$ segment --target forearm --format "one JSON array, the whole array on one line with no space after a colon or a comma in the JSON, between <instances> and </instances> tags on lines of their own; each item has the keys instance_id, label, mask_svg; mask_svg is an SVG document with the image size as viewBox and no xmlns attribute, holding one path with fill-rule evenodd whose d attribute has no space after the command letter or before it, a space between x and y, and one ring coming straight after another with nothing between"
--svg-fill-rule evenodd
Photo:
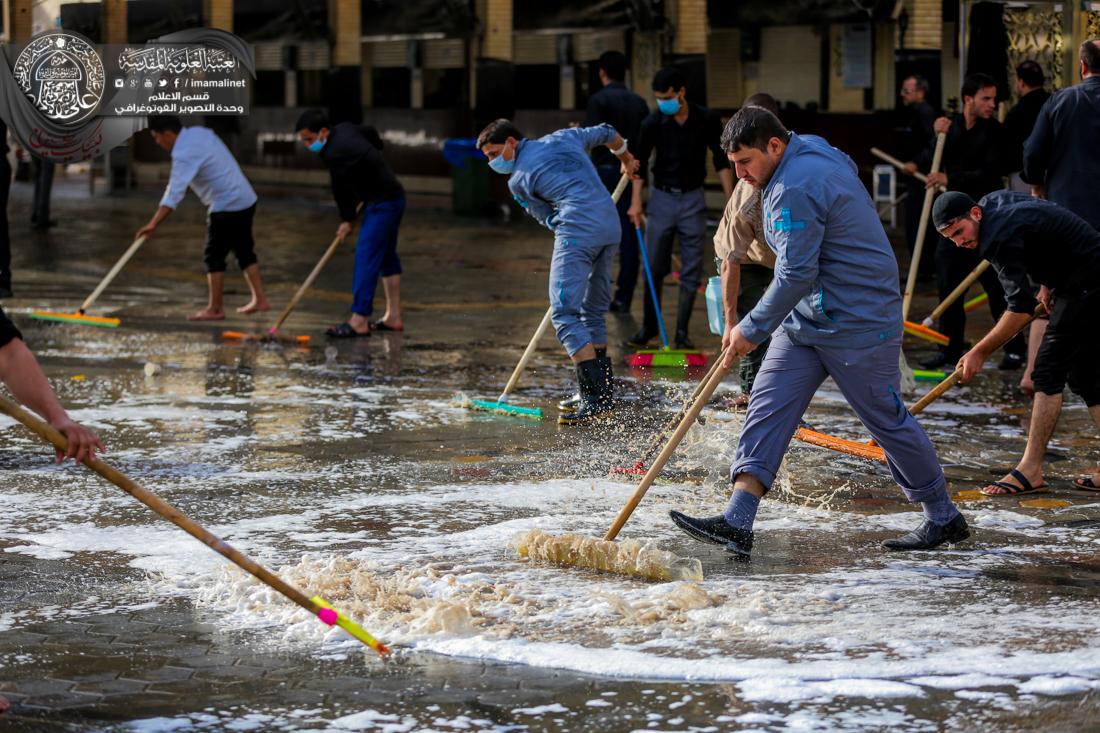
<instances>
[{"instance_id":1,"label":"forearm","mask_svg":"<svg viewBox=\"0 0 1100 733\"><path fill-rule=\"evenodd\" d=\"M740 263L729 259L722 261L720 272L722 291L724 320L727 325L735 325L738 321L737 301L740 291Z\"/></svg>"},{"instance_id":2,"label":"forearm","mask_svg":"<svg viewBox=\"0 0 1100 733\"><path fill-rule=\"evenodd\" d=\"M1005 344L1021 330L1031 317L1031 314L1005 311L995 326L991 329L987 335L980 340L973 350L985 356L989 355Z\"/></svg>"},{"instance_id":3,"label":"forearm","mask_svg":"<svg viewBox=\"0 0 1100 733\"><path fill-rule=\"evenodd\" d=\"M20 339L15 339L0 349L0 381L4 382L18 401L28 407L51 424L66 418L67 414L57 398L32 353Z\"/></svg>"},{"instance_id":4,"label":"forearm","mask_svg":"<svg viewBox=\"0 0 1100 733\"><path fill-rule=\"evenodd\" d=\"M165 205L160 205L150 220L150 224L155 227L157 226L173 213L173 209Z\"/></svg>"}]
</instances>

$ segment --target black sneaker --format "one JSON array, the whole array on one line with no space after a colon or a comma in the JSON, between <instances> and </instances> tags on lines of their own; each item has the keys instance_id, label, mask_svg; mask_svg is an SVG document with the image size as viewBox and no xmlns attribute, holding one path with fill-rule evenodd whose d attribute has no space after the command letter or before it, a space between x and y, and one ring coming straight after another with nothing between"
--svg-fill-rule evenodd
<instances>
[{"instance_id":1,"label":"black sneaker","mask_svg":"<svg viewBox=\"0 0 1100 733\"><path fill-rule=\"evenodd\" d=\"M636 346L645 346L654 338L658 335L657 333L648 331L643 328L628 339L627 343Z\"/></svg>"},{"instance_id":2,"label":"black sneaker","mask_svg":"<svg viewBox=\"0 0 1100 733\"><path fill-rule=\"evenodd\" d=\"M630 305L618 300L612 300L609 306L609 312L616 313L630 313Z\"/></svg>"},{"instance_id":3,"label":"black sneaker","mask_svg":"<svg viewBox=\"0 0 1100 733\"><path fill-rule=\"evenodd\" d=\"M998 366L998 370L1006 371L1018 369L1025 365L1026 360L1025 356L1021 354L1005 352Z\"/></svg>"},{"instance_id":4,"label":"black sneaker","mask_svg":"<svg viewBox=\"0 0 1100 733\"><path fill-rule=\"evenodd\" d=\"M737 528L730 526L722 515L706 518L693 518L676 511L670 511L669 515L673 522L686 533L693 538L700 541L724 546L727 551L735 555L740 559L749 559L752 548L754 535L752 531Z\"/></svg>"},{"instance_id":5,"label":"black sneaker","mask_svg":"<svg viewBox=\"0 0 1100 733\"><path fill-rule=\"evenodd\" d=\"M894 550L925 550L932 549L946 543L953 544L966 540L970 535L967 523L961 513L945 525L938 525L928 520L923 521L919 527L904 536L884 541L882 545L885 549Z\"/></svg>"}]
</instances>

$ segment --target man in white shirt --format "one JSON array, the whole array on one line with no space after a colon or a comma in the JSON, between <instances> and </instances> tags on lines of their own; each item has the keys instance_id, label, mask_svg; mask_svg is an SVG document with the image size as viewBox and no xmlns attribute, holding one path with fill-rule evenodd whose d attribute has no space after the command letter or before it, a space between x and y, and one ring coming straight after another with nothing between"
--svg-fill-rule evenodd
<instances>
[{"instance_id":1,"label":"man in white shirt","mask_svg":"<svg viewBox=\"0 0 1100 733\"><path fill-rule=\"evenodd\" d=\"M204 255L209 291L208 307L188 316L188 320L224 320L223 290L227 256L232 251L235 255L251 291L251 301L236 310L244 314L267 311L270 307L263 290L252 234L252 225L257 197L230 151L212 130L202 127L183 127L177 116L154 116L149 118L149 126L155 142L171 154L172 164L170 179L157 211L148 223L137 232L137 237L153 235L158 225L179 205L189 186L208 208L207 233Z\"/></svg>"}]
</instances>

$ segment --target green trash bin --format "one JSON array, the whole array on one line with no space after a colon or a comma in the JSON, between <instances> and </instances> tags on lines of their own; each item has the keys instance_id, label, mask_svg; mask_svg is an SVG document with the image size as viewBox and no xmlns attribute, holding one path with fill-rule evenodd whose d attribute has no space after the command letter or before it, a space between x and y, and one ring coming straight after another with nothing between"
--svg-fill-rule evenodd
<instances>
[{"instance_id":1,"label":"green trash bin","mask_svg":"<svg viewBox=\"0 0 1100 733\"><path fill-rule=\"evenodd\" d=\"M453 211L456 215L467 216L482 216L492 209L492 202L490 197L489 170L485 157L477 147L475 138L446 139L443 150L444 157L452 165L452 199Z\"/></svg>"}]
</instances>

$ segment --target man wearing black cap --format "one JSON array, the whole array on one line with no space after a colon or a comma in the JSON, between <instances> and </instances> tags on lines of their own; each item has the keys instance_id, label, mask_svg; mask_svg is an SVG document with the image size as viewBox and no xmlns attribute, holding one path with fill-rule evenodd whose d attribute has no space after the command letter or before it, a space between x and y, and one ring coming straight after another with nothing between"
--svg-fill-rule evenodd
<instances>
[{"instance_id":1,"label":"man wearing black cap","mask_svg":"<svg viewBox=\"0 0 1100 733\"><path fill-rule=\"evenodd\" d=\"M934 125L935 132L947 134L943 155L943 171L928 175L928 187L943 186L952 191L959 191L976 200L989 193L1004 187L1002 176L1008 172L1005 157L1003 128L994 117L996 109L996 81L987 75L976 73L967 76L962 85L963 113L949 118L940 118ZM935 258L939 296L943 301L981 261L976 253L958 249L942 238L938 243ZM933 357L920 363L923 368L933 369L955 363L964 351L966 315L961 297L943 313L938 330L950 339L950 344ZM999 318L1005 309L1004 295L995 273L987 270L979 280L988 295L989 307L994 319ZM1006 345L1000 369L1013 369L1024 365L1026 346L1021 336ZM931 148L925 155L929 162L932 154Z\"/></svg>"},{"instance_id":2,"label":"man wearing black cap","mask_svg":"<svg viewBox=\"0 0 1100 733\"><path fill-rule=\"evenodd\" d=\"M932 218L937 229L960 248L977 251L982 258L990 261L1004 287L1008 308L991 331L957 362L964 383L980 370L995 345L1022 328L1039 301L1050 311L1050 324L1038 349L1033 374L1035 392L1030 429L1023 459L1006 477L981 489L983 495L998 496L1037 492L1043 488L1042 461L1061 409L1065 384L1083 398L1095 423L1100 427L1100 341L1096 337L1096 323L1100 321L1100 234L1081 218L1056 204L1015 192L1001 191L986 195L977 205L969 195L950 191L936 200ZM1100 491L1100 469L1073 482L1078 489ZM1037 297L1033 295L1032 282L1041 286Z\"/></svg>"}]
</instances>

